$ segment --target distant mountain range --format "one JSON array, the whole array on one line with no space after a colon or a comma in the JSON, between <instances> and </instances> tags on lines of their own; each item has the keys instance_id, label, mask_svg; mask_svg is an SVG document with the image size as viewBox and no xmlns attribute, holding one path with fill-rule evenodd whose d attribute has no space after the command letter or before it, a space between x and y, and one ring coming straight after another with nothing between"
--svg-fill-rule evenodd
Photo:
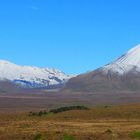
<instances>
[{"instance_id":1,"label":"distant mountain range","mask_svg":"<svg viewBox=\"0 0 140 140\"><path fill-rule=\"evenodd\" d=\"M96 70L92 71L88 73L83 74L73 78L68 81L63 91L78 92L103 92L126 91L140 91L140 45L138 45L130 50L119 58L113 62L106 65Z\"/></svg>"},{"instance_id":2,"label":"distant mountain range","mask_svg":"<svg viewBox=\"0 0 140 140\"><path fill-rule=\"evenodd\" d=\"M9 84L10 89L7 91L10 91L11 87L14 85L17 85L13 88L16 89L18 84L18 89L19 87L32 88L32 89L39 88L46 88L51 89L62 88L61 92L66 92L66 91L70 93L74 92L87 93L104 92L127 91L140 91L140 45L138 45L130 50L119 58L113 62L93 71L73 77L66 74L58 70L49 68L43 68L28 66L20 66L7 61L0 60L0 90L4 91L3 90L3 86L5 91L5 88L6 90Z\"/></svg>"},{"instance_id":3,"label":"distant mountain range","mask_svg":"<svg viewBox=\"0 0 140 140\"><path fill-rule=\"evenodd\" d=\"M0 81L3 82L10 82L13 84L19 85L23 87L30 88L52 88L56 87L55 88L63 86L71 77L72 76L67 75L64 73L56 69L50 68L43 68L28 66L20 66L12 63L8 61L0 60Z\"/></svg>"},{"instance_id":4,"label":"distant mountain range","mask_svg":"<svg viewBox=\"0 0 140 140\"><path fill-rule=\"evenodd\" d=\"M135 103L139 103L140 99L140 44L126 53L116 60L102 67L87 73L76 76L71 76L67 75L60 71L55 69L43 68L34 67L28 66L19 66L10 62L6 61L0 61L0 92L1 106L5 105L9 108L14 105L14 107L17 106L23 107L24 106L28 107L33 105L36 107L40 106L40 105L44 107L54 105L67 104L71 105L75 104L98 105L105 105Z\"/></svg>"}]
</instances>

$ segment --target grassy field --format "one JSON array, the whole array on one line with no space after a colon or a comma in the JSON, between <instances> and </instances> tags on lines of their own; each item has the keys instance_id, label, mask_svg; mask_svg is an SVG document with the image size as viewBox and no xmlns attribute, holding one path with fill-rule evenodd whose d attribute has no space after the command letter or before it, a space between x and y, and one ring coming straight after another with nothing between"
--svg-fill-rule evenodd
<instances>
[{"instance_id":1,"label":"grassy field","mask_svg":"<svg viewBox=\"0 0 140 140\"><path fill-rule=\"evenodd\" d=\"M45 115L39 116L29 116L29 112L24 113L8 114L2 114L1 112L0 119L0 140L127 140L140 139L140 105L122 105L120 106L97 106L93 107L89 110L74 110L53 114L54 113L49 113Z\"/></svg>"}]
</instances>

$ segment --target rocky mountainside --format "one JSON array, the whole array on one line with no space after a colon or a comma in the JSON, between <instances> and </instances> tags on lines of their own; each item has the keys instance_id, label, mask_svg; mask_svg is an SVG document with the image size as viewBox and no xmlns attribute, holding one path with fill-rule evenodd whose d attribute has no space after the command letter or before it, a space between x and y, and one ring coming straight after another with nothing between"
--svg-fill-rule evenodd
<instances>
[{"instance_id":1,"label":"rocky mountainside","mask_svg":"<svg viewBox=\"0 0 140 140\"><path fill-rule=\"evenodd\" d=\"M87 92L101 92L120 91L140 91L140 45L138 45L130 50L119 58L113 62L106 65L94 71L80 75L76 77L69 80L64 89L64 91L68 91Z\"/></svg>"}]
</instances>

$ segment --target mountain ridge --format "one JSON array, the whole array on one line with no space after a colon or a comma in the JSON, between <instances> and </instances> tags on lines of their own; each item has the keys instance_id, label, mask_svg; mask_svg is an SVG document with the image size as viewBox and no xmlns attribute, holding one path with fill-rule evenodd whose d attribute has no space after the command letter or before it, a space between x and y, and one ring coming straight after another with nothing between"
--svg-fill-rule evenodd
<instances>
[{"instance_id":1,"label":"mountain ridge","mask_svg":"<svg viewBox=\"0 0 140 140\"><path fill-rule=\"evenodd\" d=\"M0 60L0 81L11 81L11 82L19 85L23 87L34 88L58 86L62 85L72 76L67 75L61 71L53 68L43 68L32 66L23 66L17 65L8 61L4 60Z\"/></svg>"}]
</instances>

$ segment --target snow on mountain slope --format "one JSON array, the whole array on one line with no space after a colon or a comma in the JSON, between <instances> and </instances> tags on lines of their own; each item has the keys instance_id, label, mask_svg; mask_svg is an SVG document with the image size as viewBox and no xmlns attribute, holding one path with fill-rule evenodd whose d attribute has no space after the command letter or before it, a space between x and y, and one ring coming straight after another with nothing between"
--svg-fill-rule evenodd
<instances>
[{"instance_id":1,"label":"snow on mountain slope","mask_svg":"<svg viewBox=\"0 0 140 140\"><path fill-rule=\"evenodd\" d=\"M26 87L45 87L61 85L65 83L65 82L71 77L58 70L51 68L43 68L27 66L19 66L10 62L6 61L0 60L0 81L4 81L8 80L18 84L22 85Z\"/></svg>"},{"instance_id":2,"label":"snow on mountain slope","mask_svg":"<svg viewBox=\"0 0 140 140\"><path fill-rule=\"evenodd\" d=\"M123 55L118 59L112 63L111 63L107 65L102 68L101 68L105 73L112 72L116 73L120 75L126 74L127 73L131 71L131 72L136 71L136 72L140 72L140 45L137 45L137 46L128 51L127 53Z\"/></svg>"},{"instance_id":3,"label":"snow on mountain slope","mask_svg":"<svg viewBox=\"0 0 140 140\"><path fill-rule=\"evenodd\" d=\"M63 90L63 92L67 92L72 93L72 92L87 93L109 93L120 92L124 91L124 93L127 92L140 92L140 45L138 45L119 58L113 62L100 68L95 70L78 76L70 79L66 84ZM112 94L113 96L115 95L113 94Z\"/></svg>"}]
</instances>

